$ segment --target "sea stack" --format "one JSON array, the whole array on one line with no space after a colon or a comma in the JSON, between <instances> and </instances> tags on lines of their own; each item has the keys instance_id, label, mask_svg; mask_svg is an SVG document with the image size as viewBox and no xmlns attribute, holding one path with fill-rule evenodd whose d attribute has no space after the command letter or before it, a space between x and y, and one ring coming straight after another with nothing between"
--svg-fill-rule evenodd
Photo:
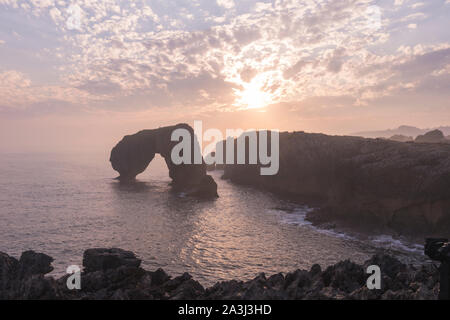
<instances>
[{"instance_id":1,"label":"sea stack","mask_svg":"<svg viewBox=\"0 0 450 320\"><path fill-rule=\"evenodd\" d=\"M202 157L200 164L194 164L194 152L191 152L192 159L191 164L176 164L172 161L171 156L172 148L180 142L171 140L172 132L177 129L185 129L190 133L192 150L199 147L198 142L191 127L186 124L178 124L174 126L163 127L151 130L142 130L135 134L125 136L111 151L110 161L114 170L118 171L120 175L118 179L122 181L130 181L134 180L136 176L144 171L157 153L164 158L169 170L169 175L172 180L172 186L175 191L185 192L189 195L195 196L201 198L213 198L218 197L217 190L217 185L213 178L206 174L206 165Z\"/></svg>"}]
</instances>

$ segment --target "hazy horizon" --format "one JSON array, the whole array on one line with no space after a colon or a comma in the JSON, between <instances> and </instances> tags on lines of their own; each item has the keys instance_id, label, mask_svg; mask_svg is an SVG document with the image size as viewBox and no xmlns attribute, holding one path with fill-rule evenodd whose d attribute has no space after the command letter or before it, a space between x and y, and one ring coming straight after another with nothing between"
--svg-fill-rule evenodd
<instances>
[{"instance_id":1,"label":"hazy horizon","mask_svg":"<svg viewBox=\"0 0 450 320\"><path fill-rule=\"evenodd\" d=\"M194 120L202 120L205 128L278 129L282 131L302 131L335 134L349 134L361 131L384 130L406 125L428 128L450 125L450 31L448 24L450 1L383 0L303 1L235 1L231 0L159 1L69 1L39 0L22 1L0 0L0 152L106 152L125 135L142 130L184 122L192 125Z\"/></svg>"}]
</instances>

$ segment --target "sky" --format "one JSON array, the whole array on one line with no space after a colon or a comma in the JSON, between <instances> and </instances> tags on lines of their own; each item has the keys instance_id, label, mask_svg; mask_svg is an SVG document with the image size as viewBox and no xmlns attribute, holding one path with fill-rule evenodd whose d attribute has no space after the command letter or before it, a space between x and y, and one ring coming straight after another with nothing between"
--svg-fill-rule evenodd
<instances>
[{"instance_id":1,"label":"sky","mask_svg":"<svg viewBox=\"0 0 450 320\"><path fill-rule=\"evenodd\" d=\"M184 122L192 125L194 120L202 120L205 128L277 129L340 134L410 125L427 128L450 124L450 0L307 0L303 1L197 0L151 0L147 1L87 0L60 1L54 0L0 0L0 152L53 151L75 151L108 150L124 135L147 129Z\"/></svg>"}]
</instances>

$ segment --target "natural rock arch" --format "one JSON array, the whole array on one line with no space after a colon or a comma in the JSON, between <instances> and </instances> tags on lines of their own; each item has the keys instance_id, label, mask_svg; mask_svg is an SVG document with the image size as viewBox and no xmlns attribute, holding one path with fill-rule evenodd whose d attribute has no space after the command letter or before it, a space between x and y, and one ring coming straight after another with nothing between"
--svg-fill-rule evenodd
<instances>
[{"instance_id":1,"label":"natural rock arch","mask_svg":"<svg viewBox=\"0 0 450 320\"><path fill-rule=\"evenodd\" d=\"M169 175L172 180L172 186L177 191L185 191L192 195L202 197L217 197L217 185L212 177L206 174L206 165L202 159L202 164L181 164L177 165L172 162L171 155L172 148L179 143L176 141L171 141L172 132L177 129L185 129L189 131L191 138L191 151L198 147L198 142L191 127L186 124L176 124L178 125L149 130L142 130L135 134L125 136L111 151L110 161L114 170L118 171L120 175L118 179L125 181L134 180L136 176L144 171L157 153L163 157L169 170ZM194 163L194 152L191 152L192 159L191 163Z\"/></svg>"}]
</instances>

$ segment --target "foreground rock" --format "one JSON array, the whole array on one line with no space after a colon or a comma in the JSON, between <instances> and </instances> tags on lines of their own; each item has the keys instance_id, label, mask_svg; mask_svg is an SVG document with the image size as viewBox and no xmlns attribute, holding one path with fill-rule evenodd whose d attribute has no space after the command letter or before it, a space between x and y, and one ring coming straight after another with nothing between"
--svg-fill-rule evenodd
<instances>
[{"instance_id":1,"label":"foreground rock","mask_svg":"<svg viewBox=\"0 0 450 320\"><path fill-rule=\"evenodd\" d=\"M143 173L157 152L164 158L169 170L169 175L172 180L172 185L175 191L181 191L186 192L190 195L202 198L214 198L218 196L217 191L217 185L213 178L206 174L206 165L202 159L201 164L194 164L194 148L199 148L197 139L196 139L192 128L186 124L178 124L178 125L149 130L144 130L132 135L125 136L111 151L110 160L113 168L120 173L119 179L126 182L133 181L138 174ZM171 158L171 154L173 147L177 145L178 141L171 141L172 132L177 129L187 130L190 134L191 138L191 164L182 164L176 165Z\"/></svg>"},{"instance_id":2,"label":"foreground rock","mask_svg":"<svg viewBox=\"0 0 450 320\"><path fill-rule=\"evenodd\" d=\"M444 144L400 143L383 139L367 139L359 137L341 136L330 136L322 134L310 134L302 132L282 132L280 136L280 155L279 172L272 176L260 175L259 165L225 165L224 178L236 183L245 184L269 190L318 208L308 215L308 219L318 224L336 223L340 226L362 229L376 233L386 232L418 237L431 236L448 237L450 232L450 145Z\"/></svg>"},{"instance_id":3,"label":"foreground rock","mask_svg":"<svg viewBox=\"0 0 450 320\"><path fill-rule=\"evenodd\" d=\"M235 280L220 282L209 288L205 288L187 273L173 279L161 269L154 271L147 271L139 267L141 261L131 252L115 248L113 249L90 249L85 251L83 262L85 271L81 274L81 290L68 290L66 284L68 275L57 280L43 276L52 269L51 264L52 257L31 251L25 252L19 260L0 252L0 299L173 299L328 299L437 299L439 284L438 274L432 265L417 267L403 264L393 257L383 254L376 255L362 265L346 260L322 270L319 265L315 265L309 270L299 270L286 274L276 274L268 277L262 273L252 280L243 282ZM367 290L366 281L368 276L365 272L368 266L374 264L380 266L382 273L381 290Z\"/></svg>"},{"instance_id":4,"label":"foreground rock","mask_svg":"<svg viewBox=\"0 0 450 320\"><path fill-rule=\"evenodd\" d=\"M114 269L118 268L122 266L139 267L141 262L142 261L136 258L133 252L115 248L108 249L104 248L97 248L93 249L89 249L84 252L83 259L83 265L85 269L85 272L104 271L108 269Z\"/></svg>"}]
</instances>

